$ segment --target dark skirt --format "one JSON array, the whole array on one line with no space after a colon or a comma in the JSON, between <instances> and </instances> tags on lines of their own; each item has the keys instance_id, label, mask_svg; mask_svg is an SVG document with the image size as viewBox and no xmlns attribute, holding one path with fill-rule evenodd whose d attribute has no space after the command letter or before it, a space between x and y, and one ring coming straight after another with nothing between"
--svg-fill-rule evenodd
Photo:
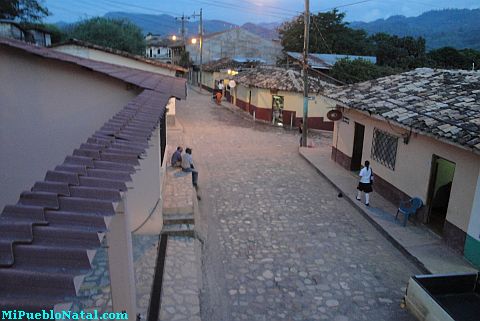
<instances>
[{"instance_id":1,"label":"dark skirt","mask_svg":"<svg viewBox=\"0 0 480 321\"><path fill-rule=\"evenodd\" d=\"M358 185L357 189L365 193L371 193L373 191L371 183L361 183L361 181Z\"/></svg>"}]
</instances>

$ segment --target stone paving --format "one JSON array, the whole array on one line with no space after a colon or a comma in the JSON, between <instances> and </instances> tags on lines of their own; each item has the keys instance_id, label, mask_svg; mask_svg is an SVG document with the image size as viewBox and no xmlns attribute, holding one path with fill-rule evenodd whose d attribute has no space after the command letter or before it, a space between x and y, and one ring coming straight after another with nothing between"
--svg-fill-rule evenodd
<instances>
[{"instance_id":1,"label":"stone paving","mask_svg":"<svg viewBox=\"0 0 480 321\"><path fill-rule=\"evenodd\" d=\"M136 235L132 235L133 251L134 269L136 288L137 310L137 314L141 315L141 320L146 320L149 306L157 258L159 239L159 235Z\"/></svg>"},{"instance_id":2,"label":"stone paving","mask_svg":"<svg viewBox=\"0 0 480 321\"><path fill-rule=\"evenodd\" d=\"M109 270L108 263L108 256L106 247L100 247L96 252L95 256L92 262L92 268L89 273L85 276L84 281L79 290L73 306L72 311L78 311L93 312L93 310L98 310L99 314L106 312L112 312L112 305Z\"/></svg>"},{"instance_id":3,"label":"stone paving","mask_svg":"<svg viewBox=\"0 0 480 321\"><path fill-rule=\"evenodd\" d=\"M200 317L199 298L199 287L197 275L197 265L195 257L195 240L189 237L175 236L169 236L167 244L166 257L163 278L160 315L159 320L166 321L201 321Z\"/></svg>"},{"instance_id":4,"label":"stone paving","mask_svg":"<svg viewBox=\"0 0 480 321\"><path fill-rule=\"evenodd\" d=\"M199 183L202 194L199 228L207 234L203 259L204 286L201 296L202 320L324 320L343 321L366 320L415 320L400 305L409 276L420 272L346 201L337 197L337 193L298 153L298 136L293 132L245 120L225 108L214 105L207 96L190 91L188 101L178 102L177 117L184 125L186 136L185 140L193 149L193 157L201 174ZM321 138L318 144L328 144L327 139Z\"/></svg>"}]
</instances>

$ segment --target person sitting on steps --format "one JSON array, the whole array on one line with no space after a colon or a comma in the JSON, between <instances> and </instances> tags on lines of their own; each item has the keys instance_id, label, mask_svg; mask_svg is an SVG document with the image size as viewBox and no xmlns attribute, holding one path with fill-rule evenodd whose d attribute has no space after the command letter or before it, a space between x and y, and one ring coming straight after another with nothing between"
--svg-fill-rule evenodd
<instances>
[{"instance_id":1,"label":"person sitting on steps","mask_svg":"<svg viewBox=\"0 0 480 321\"><path fill-rule=\"evenodd\" d=\"M191 172L192 174L192 182L193 186L197 189L198 185L198 171L195 169L192 156L191 157L192 149L190 148L186 148L184 153L182 157L181 167L184 172Z\"/></svg>"},{"instance_id":2,"label":"person sitting on steps","mask_svg":"<svg viewBox=\"0 0 480 321\"><path fill-rule=\"evenodd\" d=\"M183 148L180 146L178 146L176 150L172 155L171 160L171 166L174 167L181 167L182 160L182 156L181 155L183 151Z\"/></svg>"}]
</instances>

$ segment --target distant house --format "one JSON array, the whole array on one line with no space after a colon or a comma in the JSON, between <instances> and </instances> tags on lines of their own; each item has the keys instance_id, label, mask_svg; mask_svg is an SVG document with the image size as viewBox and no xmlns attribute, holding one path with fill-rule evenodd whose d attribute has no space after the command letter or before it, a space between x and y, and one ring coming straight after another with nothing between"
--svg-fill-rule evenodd
<instances>
[{"instance_id":1,"label":"distant house","mask_svg":"<svg viewBox=\"0 0 480 321\"><path fill-rule=\"evenodd\" d=\"M203 39L203 63L206 63L228 57L240 61L258 61L263 63L272 65L276 63L277 59L281 54L281 44L277 41L267 40L244 29L240 28L236 28L225 31L205 35ZM189 53L194 64L198 65L200 61L200 57L199 42L195 44L187 44L186 49Z\"/></svg>"},{"instance_id":2,"label":"distant house","mask_svg":"<svg viewBox=\"0 0 480 321\"><path fill-rule=\"evenodd\" d=\"M49 47L52 45L51 34L49 31L41 27L37 26L29 26L31 27L26 27L25 30L31 35L33 42L34 43L39 46L45 47Z\"/></svg>"},{"instance_id":3,"label":"distant house","mask_svg":"<svg viewBox=\"0 0 480 321\"><path fill-rule=\"evenodd\" d=\"M425 205L419 216L420 221L425 223L442 236L444 240L454 248L462 251L467 259L480 267L480 71L436 70L424 68L324 92L331 100L330 104L343 112L343 120L335 122L332 149L332 158L348 170L358 171L365 160L370 160L375 176L375 190L396 204L411 197L420 197Z\"/></svg>"},{"instance_id":4,"label":"distant house","mask_svg":"<svg viewBox=\"0 0 480 321\"><path fill-rule=\"evenodd\" d=\"M28 42L33 43L39 46L46 47L51 46L51 33L45 29L41 27L32 25L31 26L25 25L21 25L15 21L0 19L0 37L9 38Z\"/></svg>"},{"instance_id":5,"label":"distant house","mask_svg":"<svg viewBox=\"0 0 480 321\"><path fill-rule=\"evenodd\" d=\"M212 61L204 65L203 66L202 87L208 91L212 91L218 87L218 83L220 82L226 85L228 81L232 76L232 71L236 73L240 70L243 70L255 67L259 64L253 61L237 61L233 59L227 58L223 58L216 61Z\"/></svg>"},{"instance_id":6,"label":"distant house","mask_svg":"<svg viewBox=\"0 0 480 321\"><path fill-rule=\"evenodd\" d=\"M175 41L170 38L166 38L159 35L148 34L145 38L146 42L145 57L153 59L169 64L178 63L179 59L179 51L171 47L178 47L181 40ZM174 56L177 54L177 57Z\"/></svg>"},{"instance_id":7,"label":"distant house","mask_svg":"<svg viewBox=\"0 0 480 321\"><path fill-rule=\"evenodd\" d=\"M70 39L70 40L53 46L54 50L76 56L126 67L172 76L184 76L187 71L187 69L176 65L164 63L156 60L146 58L126 52L93 44L87 42L74 39Z\"/></svg>"},{"instance_id":8,"label":"distant house","mask_svg":"<svg viewBox=\"0 0 480 321\"><path fill-rule=\"evenodd\" d=\"M303 79L300 72L281 68L271 67L259 67L254 69L250 69L240 72L234 79L237 85L230 90L231 100L235 105L247 111L251 114L255 114L255 118L276 124L286 126L297 126L299 122L303 117ZM326 119L326 115L329 110L329 106L324 97L320 95L326 88L336 88L336 86L310 76L309 79L309 96L313 97L309 102L308 127L314 129L333 130L333 122Z\"/></svg>"},{"instance_id":9,"label":"distant house","mask_svg":"<svg viewBox=\"0 0 480 321\"><path fill-rule=\"evenodd\" d=\"M0 38L0 148L0 303L1 309L34 312L56 310L112 312L127 311L129 321L136 320L137 308L132 248L132 231L149 217L153 208L160 203L158 215L162 215L162 183L164 179L166 136L166 105L186 96L185 79L178 78L77 57L12 39Z\"/></svg>"},{"instance_id":10,"label":"distant house","mask_svg":"<svg viewBox=\"0 0 480 321\"><path fill-rule=\"evenodd\" d=\"M15 22L10 20L0 19L0 37L15 39L24 41L27 37L27 35L25 31L19 24Z\"/></svg>"},{"instance_id":11,"label":"distant house","mask_svg":"<svg viewBox=\"0 0 480 321\"><path fill-rule=\"evenodd\" d=\"M308 56L308 63L310 68L321 71L327 72L334 66L336 62L343 59L347 59L352 61L360 59L368 61L376 65L376 57L370 56L358 56L350 55L330 54L310 53ZM299 65L303 60L303 54L298 52L287 52L287 58L289 62Z\"/></svg>"}]
</instances>

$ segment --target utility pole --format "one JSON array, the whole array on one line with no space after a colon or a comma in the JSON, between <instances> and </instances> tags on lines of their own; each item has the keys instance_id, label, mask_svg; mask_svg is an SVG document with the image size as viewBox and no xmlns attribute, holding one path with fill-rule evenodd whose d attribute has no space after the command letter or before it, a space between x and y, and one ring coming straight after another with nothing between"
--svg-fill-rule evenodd
<instances>
[{"instance_id":1,"label":"utility pole","mask_svg":"<svg viewBox=\"0 0 480 321\"><path fill-rule=\"evenodd\" d=\"M190 17L186 16L182 13L182 16L180 17L176 17L175 20L180 20L181 22L181 33L182 41L185 41L185 21L190 19Z\"/></svg>"},{"instance_id":2,"label":"utility pole","mask_svg":"<svg viewBox=\"0 0 480 321\"><path fill-rule=\"evenodd\" d=\"M199 76L200 91L202 91L202 79L203 51L203 22L202 7L200 10L200 14L195 14L195 11L194 14L191 16L195 17L199 16L200 21L199 26L199 35L200 57Z\"/></svg>"},{"instance_id":3,"label":"utility pole","mask_svg":"<svg viewBox=\"0 0 480 321\"><path fill-rule=\"evenodd\" d=\"M309 4L309 0L305 0L304 28L304 39L303 62L303 72L304 90L303 113L303 120L302 143L302 147L307 147L308 120L308 105L309 97L308 74L308 62L309 40L309 29L310 23Z\"/></svg>"}]
</instances>

